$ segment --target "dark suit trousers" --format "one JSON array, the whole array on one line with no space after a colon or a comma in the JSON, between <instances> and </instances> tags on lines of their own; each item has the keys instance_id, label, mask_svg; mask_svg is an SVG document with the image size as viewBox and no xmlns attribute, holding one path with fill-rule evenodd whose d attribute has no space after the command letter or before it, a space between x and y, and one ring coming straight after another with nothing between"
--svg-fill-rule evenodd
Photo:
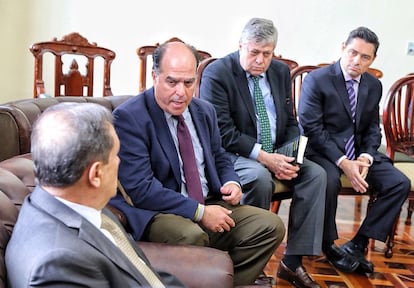
<instances>
[{"instance_id":1,"label":"dark suit trousers","mask_svg":"<svg viewBox=\"0 0 414 288\"><path fill-rule=\"evenodd\" d=\"M370 168L366 180L370 187L369 191L377 193L377 199L373 204L359 229L358 233L367 237L385 242L387 237L393 226L395 219L400 212L402 206L408 195L410 187L410 180L402 173L398 169L394 168L390 160L382 157L382 161L375 161ZM337 199L341 188L340 177L343 171L333 163L324 158L311 156L311 159L324 167L327 173L327 189L325 215L324 230L324 241L331 242L338 239L338 234L335 220L338 203Z\"/></svg>"}]
</instances>

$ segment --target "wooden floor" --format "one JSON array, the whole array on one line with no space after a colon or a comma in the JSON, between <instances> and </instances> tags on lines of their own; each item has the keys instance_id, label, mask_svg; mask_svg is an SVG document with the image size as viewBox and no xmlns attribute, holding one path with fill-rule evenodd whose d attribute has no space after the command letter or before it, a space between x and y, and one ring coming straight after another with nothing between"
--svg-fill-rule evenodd
<instances>
[{"instance_id":1,"label":"wooden floor","mask_svg":"<svg viewBox=\"0 0 414 288\"><path fill-rule=\"evenodd\" d=\"M393 250L394 254L392 258L384 258L384 250L385 244L376 240L371 246L366 257L376 265L372 275L366 275L350 274L339 272L328 263L323 256L311 258L306 256L303 261L306 269L312 276L322 287L339 288L344 288L361 287L365 288L372 287L380 288L385 287L414 287L414 219L412 225L406 225L404 224L407 213L407 202L403 207ZM361 221L365 215L367 202L368 197L358 196L340 196L337 217L337 222L340 239L336 242L339 245L351 239L357 230ZM284 240L268 263L265 272L266 274L275 278L277 284L272 287L291 287L289 283L276 277L276 272L285 249L286 242ZM287 226L287 218L290 200L284 200L279 211L279 215Z\"/></svg>"}]
</instances>

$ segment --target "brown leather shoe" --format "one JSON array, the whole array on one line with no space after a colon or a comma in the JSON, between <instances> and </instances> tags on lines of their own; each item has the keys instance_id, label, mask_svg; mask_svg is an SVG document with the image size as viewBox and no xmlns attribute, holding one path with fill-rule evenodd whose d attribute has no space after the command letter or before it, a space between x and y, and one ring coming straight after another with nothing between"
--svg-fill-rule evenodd
<instances>
[{"instance_id":1,"label":"brown leather shoe","mask_svg":"<svg viewBox=\"0 0 414 288\"><path fill-rule=\"evenodd\" d=\"M294 273L292 270L291 270L281 261L277 272L277 276L282 279L287 281L296 287L301 288L320 288L320 286L317 282L313 280L311 276L308 274L303 266L299 266Z\"/></svg>"}]
</instances>

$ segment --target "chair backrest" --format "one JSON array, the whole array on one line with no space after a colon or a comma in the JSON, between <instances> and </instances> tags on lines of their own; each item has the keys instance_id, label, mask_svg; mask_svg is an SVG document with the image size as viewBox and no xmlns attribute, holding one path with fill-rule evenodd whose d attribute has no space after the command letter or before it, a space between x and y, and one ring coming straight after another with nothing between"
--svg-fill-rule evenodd
<instances>
[{"instance_id":1,"label":"chair backrest","mask_svg":"<svg viewBox=\"0 0 414 288\"><path fill-rule=\"evenodd\" d=\"M367 71L369 73L375 77L379 79L383 77L383 72L380 70L375 68L369 67ZM329 65L333 63L335 62L333 62L331 63L321 63L316 66L319 66L321 67Z\"/></svg>"},{"instance_id":2,"label":"chair backrest","mask_svg":"<svg viewBox=\"0 0 414 288\"><path fill-rule=\"evenodd\" d=\"M395 152L401 152L414 158L414 75L407 75L395 81L388 91L383 108L383 122L385 135L387 144L386 153L393 160Z\"/></svg>"},{"instance_id":3,"label":"chair backrest","mask_svg":"<svg viewBox=\"0 0 414 288\"><path fill-rule=\"evenodd\" d=\"M149 57L152 57L153 54L155 49L161 44L159 43L154 44L156 45L152 45L142 46L138 48L137 48L136 52L139 58L140 65L139 74L139 92L144 92L142 91L146 90L147 74L149 75L150 73L147 65ZM199 60L201 61L207 58L211 57L211 54L207 52L201 50L197 50L198 52ZM168 40L164 42L180 42L185 43L184 41L179 38L175 37L173 37Z\"/></svg>"},{"instance_id":4,"label":"chair backrest","mask_svg":"<svg viewBox=\"0 0 414 288\"><path fill-rule=\"evenodd\" d=\"M293 112L296 117L297 117L297 111L300 95L302 84L303 81L307 74L312 71L321 67L317 66L311 65L305 65L303 66L299 66L291 70L292 93L292 100Z\"/></svg>"},{"instance_id":5,"label":"chair backrest","mask_svg":"<svg viewBox=\"0 0 414 288\"><path fill-rule=\"evenodd\" d=\"M103 96L108 96L113 95L110 84L110 70L111 64L115 57L115 52L106 48L100 47L95 43L89 43L89 41L78 33L74 32L64 36L60 41L55 38L51 41L35 43L29 48L35 59L34 70L34 99L43 94L48 94L52 95L51 91L45 88L45 80L43 77L44 53L51 53L55 57L54 82L54 96L93 96L95 61L95 57L102 57L103 61ZM80 73L78 61L85 60L86 73ZM72 59L68 72L65 72L65 62L63 57Z\"/></svg>"},{"instance_id":6,"label":"chair backrest","mask_svg":"<svg viewBox=\"0 0 414 288\"><path fill-rule=\"evenodd\" d=\"M211 63L217 59L218 58L210 57L201 61L198 67L197 72L196 89L195 87L194 97L200 98L200 89L202 74L205 68Z\"/></svg>"},{"instance_id":7,"label":"chair backrest","mask_svg":"<svg viewBox=\"0 0 414 288\"><path fill-rule=\"evenodd\" d=\"M295 61L290 59L284 58L280 55L273 55L273 59L279 60L279 61L283 62L288 65L290 70L292 70L300 65Z\"/></svg>"}]
</instances>

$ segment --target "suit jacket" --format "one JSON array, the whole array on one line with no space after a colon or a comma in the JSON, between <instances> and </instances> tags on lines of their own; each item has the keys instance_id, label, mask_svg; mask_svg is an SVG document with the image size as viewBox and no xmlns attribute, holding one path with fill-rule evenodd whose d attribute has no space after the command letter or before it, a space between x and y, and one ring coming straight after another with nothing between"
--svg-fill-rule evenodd
<instances>
[{"instance_id":1,"label":"suit jacket","mask_svg":"<svg viewBox=\"0 0 414 288\"><path fill-rule=\"evenodd\" d=\"M255 108L249 88L246 73L241 66L239 60L239 52L235 52L217 60L208 65L203 72L200 90L200 97L212 103L216 109L224 148L228 151L248 158L257 140L257 129L255 112ZM299 131L298 124L293 114L291 83L288 65L273 59L269 68L266 72L276 109L277 118L276 129L276 146L277 146L299 135Z\"/></svg>"},{"instance_id":2,"label":"suit jacket","mask_svg":"<svg viewBox=\"0 0 414 288\"><path fill-rule=\"evenodd\" d=\"M125 213L135 239L140 239L147 225L156 213L165 213L174 214L193 219L198 205L196 200L184 196L180 193L182 185L178 154L165 118L164 112L155 101L153 87L125 102L114 111L114 125L121 142L119 156L121 160L119 168L119 179L136 207L130 207L119 193L110 203ZM204 153L205 169L209 191L209 196L216 196L221 198L220 188L227 181L240 181L228 156L222 147L214 109L209 103L199 99L194 98L188 106Z\"/></svg>"},{"instance_id":3,"label":"suit jacket","mask_svg":"<svg viewBox=\"0 0 414 288\"><path fill-rule=\"evenodd\" d=\"M115 246L105 235L79 214L56 199L40 187L36 187L34 191L26 198L21 210L6 251L6 259L9 287L31 287L35 286L48 287L138 287L148 286L148 282L134 267L132 263ZM182 287L177 279L166 273L160 273L165 284ZM141 258L149 264L145 256L135 242L131 238L131 243ZM106 209L102 211L120 225L121 225L112 213Z\"/></svg>"},{"instance_id":4,"label":"suit jacket","mask_svg":"<svg viewBox=\"0 0 414 288\"><path fill-rule=\"evenodd\" d=\"M348 95L344 78L339 62L313 71L306 76L302 85L302 89L299 102L299 118L305 134L309 136L308 149L307 151L308 155L318 155L328 159L334 163L345 154L345 145L349 137L354 133L356 154L367 153L373 156L375 160L380 160L380 157L386 157L376 151L381 143L381 134L379 124L379 104L382 94L382 86L380 81L368 73L362 74L359 85L357 100L356 116L355 125L353 124Z\"/></svg>"}]
</instances>

